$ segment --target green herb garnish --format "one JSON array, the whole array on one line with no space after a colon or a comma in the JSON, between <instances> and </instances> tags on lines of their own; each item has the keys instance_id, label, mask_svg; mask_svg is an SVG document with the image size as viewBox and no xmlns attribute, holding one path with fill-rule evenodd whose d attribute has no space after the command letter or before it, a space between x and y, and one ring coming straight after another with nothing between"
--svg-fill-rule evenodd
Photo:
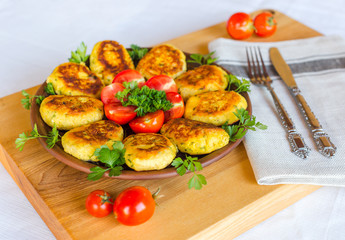
<instances>
[{"instance_id":1,"label":"green herb garnish","mask_svg":"<svg viewBox=\"0 0 345 240\"><path fill-rule=\"evenodd\" d=\"M74 53L72 50L71 55L71 56L68 60L70 61L68 62L80 63L84 63L88 60L89 56L89 55L86 54L87 48L87 47L83 41Z\"/></svg>"},{"instance_id":2,"label":"green herb garnish","mask_svg":"<svg viewBox=\"0 0 345 240\"><path fill-rule=\"evenodd\" d=\"M113 149L110 149L107 145L103 145L99 148L95 150L94 155L98 158L100 162L104 163L107 168L105 169L98 166L91 168L91 172L86 179L94 181L99 179L103 176L106 171L109 171L109 176L118 176L122 173L121 172L123 169L122 165L125 164L125 157L124 159L125 149L123 143L120 141L116 141L113 145Z\"/></svg>"},{"instance_id":3,"label":"green herb garnish","mask_svg":"<svg viewBox=\"0 0 345 240\"><path fill-rule=\"evenodd\" d=\"M187 62L192 63L196 63L200 65L209 65L215 62L218 58L213 58L212 55L216 52L214 51L210 53L205 55L199 54L191 54L190 57L193 60L187 60Z\"/></svg>"},{"instance_id":4,"label":"green herb garnish","mask_svg":"<svg viewBox=\"0 0 345 240\"><path fill-rule=\"evenodd\" d=\"M41 104L45 97L46 96L40 95L31 95L24 90L22 91L22 95L26 98L22 99L21 98L21 103L25 109L29 110L31 108L32 104L32 101L35 97L35 102L39 105ZM46 93L47 93L51 95L55 95L55 92L52 83L48 83L44 89Z\"/></svg>"},{"instance_id":5,"label":"green herb garnish","mask_svg":"<svg viewBox=\"0 0 345 240\"><path fill-rule=\"evenodd\" d=\"M183 160L179 157L174 159L172 163L172 164L176 169L177 173L181 176L183 176L187 171L188 170L193 173L193 177L189 180L188 185L189 189L194 188L199 191L202 187L202 186L207 184L207 182L205 178L205 176L196 173L195 171L199 171L203 169L201 163L199 162L197 157L186 156L186 160Z\"/></svg>"},{"instance_id":6,"label":"green herb garnish","mask_svg":"<svg viewBox=\"0 0 345 240\"><path fill-rule=\"evenodd\" d=\"M40 138L46 138L46 142L48 146L48 148L53 148L57 141L58 142L59 141L61 137L55 125L54 126L47 136L39 134L37 129L37 125L35 123L34 128L30 134L23 133L19 134L19 137L15 140L16 148L19 148L19 151L22 151L25 144L28 140Z\"/></svg>"},{"instance_id":7,"label":"green herb garnish","mask_svg":"<svg viewBox=\"0 0 345 240\"><path fill-rule=\"evenodd\" d=\"M128 52L135 66L138 64L138 63L144 56L148 51L148 49L146 48L142 48L137 45L133 44L131 46L131 50L128 50Z\"/></svg>"},{"instance_id":8,"label":"green herb garnish","mask_svg":"<svg viewBox=\"0 0 345 240\"><path fill-rule=\"evenodd\" d=\"M236 86L235 92L250 92L250 81L243 78L241 79L237 78L235 75L229 74L228 76L227 74L228 84L228 89L227 89L229 92L232 84Z\"/></svg>"},{"instance_id":9,"label":"green herb garnish","mask_svg":"<svg viewBox=\"0 0 345 240\"><path fill-rule=\"evenodd\" d=\"M137 116L143 116L148 113L153 112L160 110L166 111L172 108L173 106L171 102L167 100L165 91L160 91L144 86L141 89L136 82L123 82L125 89L122 91L116 93L115 97L120 100L123 106L127 106L131 105L137 107L135 111L137 112Z\"/></svg>"},{"instance_id":10,"label":"green herb garnish","mask_svg":"<svg viewBox=\"0 0 345 240\"><path fill-rule=\"evenodd\" d=\"M255 130L258 129L264 130L267 129L267 126L259 122L256 122L256 117L254 116L250 116L248 112L243 108L239 109L237 109L234 113L237 118L239 118L239 124L229 125L226 123L221 127L229 134L231 143L232 142L234 142L244 136L247 130L257 131Z\"/></svg>"}]
</instances>

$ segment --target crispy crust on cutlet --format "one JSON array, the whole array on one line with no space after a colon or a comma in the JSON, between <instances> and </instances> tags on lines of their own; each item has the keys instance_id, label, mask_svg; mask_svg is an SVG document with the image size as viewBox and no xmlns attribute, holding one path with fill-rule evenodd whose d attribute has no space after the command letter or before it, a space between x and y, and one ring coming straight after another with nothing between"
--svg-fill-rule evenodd
<instances>
[{"instance_id":1,"label":"crispy crust on cutlet","mask_svg":"<svg viewBox=\"0 0 345 240\"><path fill-rule=\"evenodd\" d=\"M154 170L159 170L164 168L170 164L176 156L177 150L176 146L167 138L161 134L149 133L138 133L140 134L131 135L124 139L124 143L126 151L125 156L126 164L131 168L137 171Z\"/></svg>"},{"instance_id":2,"label":"crispy crust on cutlet","mask_svg":"<svg viewBox=\"0 0 345 240\"><path fill-rule=\"evenodd\" d=\"M134 65L132 59L127 51L124 46L115 41L110 40L107 40L96 43L91 53L90 58L90 69L100 78L101 78L105 85L109 85L117 74L122 71L128 69L134 69Z\"/></svg>"},{"instance_id":3,"label":"crispy crust on cutlet","mask_svg":"<svg viewBox=\"0 0 345 240\"><path fill-rule=\"evenodd\" d=\"M203 92L220 90L224 90L228 85L227 74L223 69L217 66L213 65L203 65L191 70L189 70L181 75L175 79L179 92L185 101L191 96L199 94Z\"/></svg>"},{"instance_id":4,"label":"crispy crust on cutlet","mask_svg":"<svg viewBox=\"0 0 345 240\"><path fill-rule=\"evenodd\" d=\"M84 96L74 96L54 95L50 95L41 102L40 109L41 116L45 123L52 127L55 125L59 130L67 130L100 120L103 118L104 114L103 107L103 103L99 100L95 98Z\"/></svg>"},{"instance_id":5,"label":"crispy crust on cutlet","mask_svg":"<svg viewBox=\"0 0 345 240\"><path fill-rule=\"evenodd\" d=\"M161 133L172 141L178 148L182 152L184 152L192 155L207 154L220 148L228 144L229 140L229 135L223 129L211 124L204 123L192 120L181 118L177 118L168 121L161 129Z\"/></svg>"},{"instance_id":6,"label":"crispy crust on cutlet","mask_svg":"<svg viewBox=\"0 0 345 240\"><path fill-rule=\"evenodd\" d=\"M238 109L242 108L247 109L247 103L244 97L238 93L233 91L221 91L215 91L207 92L196 95L189 98L186 104L184 116L185 118L198 121L212 124L220 126L226 123L231 124L239 120L234 114L234 113L238 107Z\"/></svg>"},{"instance_id":7,"label":"crispy crust on cutlet","mask_svg":"<svg viewBox=\"0 0 345 240\"><path fill-rule=\"evenodd\" d=\"M103 145L107 145L111 149L114 142L117 141L122 141L123 137L123 131L122 127L118 124L112 121L106 120L102 120L100 121L78 127L71 130L65 133L61 139L61 142L65 151L73 156L77 158L85 161L89 160L98 161L98 159L93 155L95 150Z\"/></svg>"},{"instance_id":8,"label":"crispy crust on cutlet","mask_svg":"<svg viewBox=\"0 0 345 240\"><path fill-rule=\"evenodd\" d=\"M186 71L186 58L183 52L175 47L169 44L163 44L154 47L140 60L137 66L136 70L140 72L146 79L148 79L156 75L166 75L175 78L182 74L182 73Z\"/></svg>"},{"instance_id":9,"label":"crispy crust on cutlet","mask_svg":"<svg viewBox=\"0 0 345 240\"><path fill-rule=\"evenodd\" d=\"M55 68L51 75L47 79L47 83L52 83L54 89L57 94L66 95L70 95L74 96L79 95L88 96L92 97L99 98L101 91L104 86L102 82L95 74L91 72L89 68L82 64L67 62L69 63L64 63Z\"/></svg>"}]
</instances>

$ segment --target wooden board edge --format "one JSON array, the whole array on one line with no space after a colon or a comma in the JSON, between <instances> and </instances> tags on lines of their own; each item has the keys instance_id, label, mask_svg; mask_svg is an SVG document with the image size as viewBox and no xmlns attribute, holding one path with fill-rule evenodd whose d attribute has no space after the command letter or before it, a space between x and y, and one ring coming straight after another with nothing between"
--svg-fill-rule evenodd
<instances>
[{"instance_id":1,"label":"wooden board edge","mask_svg":"<svg viewBox=\"0 0 345 240\"><path fill-rule=\"evenodd\" d=\"M290 184L283 185L266 195L264 201L262 198L250 204L228 217L220 221L189 238L190 240L209 239L232 239L240 235L254 227L263 221L274 215L295 203L304 197L321 188L321 186L312 185ZM284 196L285 202L280 196ZM267 202L267 197L271 200ZM251 215L247 213L249 213L254 213Z\"/></svg>"},{"instance_id":2,"label":"wooden board edge","mask_svg":"<svg viewBox=\"0 0 345 240\"><path fill-rule=\"evenodd\" d=\"M28 179L18 166L14 164L14 161L7 152L4 147L0 143L0 161L17 185L21 190L44 222L57 239L72 239L71 236L63 226L58 220L58 219L46 204L42 198Z\"/></svg>"}]
</instances>

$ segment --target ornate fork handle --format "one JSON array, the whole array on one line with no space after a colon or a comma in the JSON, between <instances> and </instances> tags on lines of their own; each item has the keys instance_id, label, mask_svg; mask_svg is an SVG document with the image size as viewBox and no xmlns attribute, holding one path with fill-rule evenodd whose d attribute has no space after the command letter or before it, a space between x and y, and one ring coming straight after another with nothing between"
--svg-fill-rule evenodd
<instances>
[{"instance_id":1,"label":"ornate fork handle","mask_svg":"<svg viewBox=\"0 0 345 240\"><path fill-rule=\"evenodd\" d=\"M298 87L293 87L295 88L290 88L290 90L292 94L293 95L298 107L304 118L309 128L313 135L313 139L316 144L318 149L320 153L327 157L331 157L335 155L336 149L335 145L332 143L327 133L323 130L321 125L317 118L315 116L311 109L307 103L304 97L302 96Z\"/></svg>"},{"instance_id":2,"label":"ornate fork handle","mask_svg":"<svg viewBox=\"0 0 345 240\"><path fill-rule=\"evenodd\" d=\"M282 104L279 99L270 83L266 83L265 85L270 92L272 96L275 105L279 116L279 119L282 124L287 132L288 136L288 138L292 151L298 156L304 159L307 158L310 151L310 148L306 145L304 140L302 136L296 131L295 126L292 120L289 116L287 112Z\"/></svg>"}]
</instances>

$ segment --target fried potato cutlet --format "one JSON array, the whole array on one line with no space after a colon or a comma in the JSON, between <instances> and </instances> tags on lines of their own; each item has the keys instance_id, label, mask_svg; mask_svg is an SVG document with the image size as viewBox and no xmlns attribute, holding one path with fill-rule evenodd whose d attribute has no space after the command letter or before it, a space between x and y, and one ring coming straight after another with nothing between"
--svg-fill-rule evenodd
<instances>
[{"instance_id":1,"label":"fried potato cutlet","mask_svg":"<svg viewBox=\"0 0 345 240\"><path fill-rule=\"evenodd\" d=\"M202 122L213 124L217 126L220 126L226 123L231 124L239 120L234 114L236 111L236 109L247 108L247 102L245 98L237 92L231 91L221 91L215 91L207 92L196 95L189 98L186 104L185 109L184 117L188 119L196 120Z\"/></svg>"},{"instance_id":2,"label":"fried potato cutlet","mask_svg":"<svg viewBox=\"0 0 345 240\"><path fill-rule=\"evenodd\" d=\"M83 64L68 62L69 63L64 63L55 68L51 75L47 78L46 82L52 84L56 94L63 95L67 95L74 96L79 95L88 96L96 98L100 98L101 91L104 86L102 82L95 74L91 72L89 68Z\"/></svg>"},{"instance_id":3,"label":"fried potato cutlet","mask_svg":"<svg viewBox=\"0 0 345 240\"><path fill-rule=\"evenodd\" d=\"M67 130L100 120L103 118L104 114L103 107L103 103L99 100L95 98L84 96L74 96L54 95L50 95L41 102L40 109L40 113L43 120L46 124L52 127L56 125L57 129L62 130Z\"/></svg>"},{"instance_id":4,"label":"fried potato cutlet","mask_svg":"<svg viewBox=\"0 0 345 240\"><path fill-rule=\"evenodd\" d=\"M113 80L116 75L120 72L127 69L134 69L134 65L132 59L127 51L124 46L115 41L110 40L107 40L96 43L91 53L90 58L90 69L102 80L105 85L109 85Z\"/></svg>"},{"instance_id":5,"label":"fried potato cutlet","mask_svg":"<svg viewBox=\"0 0 345 240\"><path fill-rule=\"evenodd\" d=\"M138 71L147 79L148 79L156 75L166 75L175 78L182 74L182 73L186 71L187 67L186 62L186 58L183 52L175 47L169 44L162 44L164 45L159 45L152 48L139 62L136 69Z\"/></svg>"},{"instance_id":6,"label":"fried potato cutlet","mask_svg":"<svg viewBox=\"0 0 345 240\"><path fill-rule=\"evenodd\" d=\"M189 70L181 75L175 79L176 85L177 83L178 90L185 102L190 97L204 92L220 90L224 90L228 85L227 74L223 69L217 66L213 65L203 65L191 70Z\"/></svg>"},{"instance_id":7,"label":"fried potato cutlet","mask_svg":"<svg viewBox=\"0 0 345 240\"><path fill-rule=\"evenodd\" d=\"M107 145L111 150L113 145L117 141L122 141L124 133L122 127L118 124L112 121L106 120L102 120L93 123L84 125L80 127L75 128L67 132L62 136L61 141L64 151L81 160L85 161L90 160L95 161L99 161L98 158L93 155L96 149L101 147L103 145Z\"/></svg>"},{"instance_id":8,"label":"fried potato cutlet","mask_svg":"<svg viewBox=\"0 0 345 240\"><path fill-rule=\"evenodd\" d=\"M192 120L181 118L177 118L168 121L161 129L161 133L172 141L178 148L182 152L187 153L191 155L207 154L223 147L229 143L229 136L224 129L218 127L214 125L200 122Z\"/></svg>"},{"instance_id":9,"label":"fried potato cutlet","mask_svg":"<svg viewBox=\"0 0 345 240\"><path fill-rule=\"evenodd\" d=\"M151 133L138 133L140 134L131 135L124 139L124 146L126 150L125 155L125 159L127 166L137 171L155 170L159 170L164 168L168 166L173 160L176 156L177 150L176 146L167 138L161 134Z\"/></svg>"}]
</instances>

